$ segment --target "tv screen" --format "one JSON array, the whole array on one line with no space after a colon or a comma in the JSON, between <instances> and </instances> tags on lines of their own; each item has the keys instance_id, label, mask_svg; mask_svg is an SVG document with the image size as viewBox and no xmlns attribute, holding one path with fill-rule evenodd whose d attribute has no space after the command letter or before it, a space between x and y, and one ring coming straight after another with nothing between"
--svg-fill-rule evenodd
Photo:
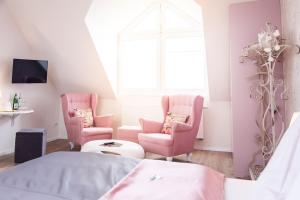
<instances>
[{"instance_id":1,"label":"tv screen","mask_svg":"<svg viewBox=\"0 0 300 200\"><path fill-rule=\"evenodd\" d=\"M37 60L17 59L13 59L12 84L13 83L46 83L47 81L47 77L48 61L42 60Z\"/></svg>"}]
</instances>

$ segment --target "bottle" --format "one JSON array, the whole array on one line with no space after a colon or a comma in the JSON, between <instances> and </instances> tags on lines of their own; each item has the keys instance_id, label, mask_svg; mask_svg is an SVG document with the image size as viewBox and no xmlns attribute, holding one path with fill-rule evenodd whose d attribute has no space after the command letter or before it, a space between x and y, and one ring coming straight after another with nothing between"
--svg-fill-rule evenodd
<instances>
[{"instance_id":1,"label":"bottle","mask_svg":"<svg viewBox=\"0 0 300 200\"><path fill-rule=\"evenodd\" d=\"M23 100L21 96L21 93L19 93L18 100L18 109L21 109L23 105L22 106Z\"/></svg>"},{"instance_id":2,"label":"bottle","mask_svg":"<svg viewBox=\"0 0 300 200\"><path fill-rule=\"evenodd\" d=\"M18 110L19 108L19 100L17 94L15 94L13 98L13 106L12 104L13 110Z\"/></svg>"}]
</instances>

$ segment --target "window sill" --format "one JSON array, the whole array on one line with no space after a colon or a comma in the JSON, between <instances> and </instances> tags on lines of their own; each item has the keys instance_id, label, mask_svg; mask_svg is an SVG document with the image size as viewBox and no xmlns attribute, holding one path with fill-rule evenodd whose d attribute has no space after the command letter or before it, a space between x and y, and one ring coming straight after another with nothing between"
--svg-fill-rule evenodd
<instances>
[{"instance_id":1,"label":"window sill","mask_svg":"<svg viewBox=\"0 0 300 200\"><path fill-rule=\"evenodd\" d=\"M156 98L165 95L185 94L196 95L200 95L204 97L204 108L208 108L209 104L209 95L205 94L206 93L200 90L164 90L160 91L150 90L127 90L125 91L119 92L118 96L122 99L137 97L137 98L144 97L142 96L149 98Z\"/></svg>"}]
</instances>

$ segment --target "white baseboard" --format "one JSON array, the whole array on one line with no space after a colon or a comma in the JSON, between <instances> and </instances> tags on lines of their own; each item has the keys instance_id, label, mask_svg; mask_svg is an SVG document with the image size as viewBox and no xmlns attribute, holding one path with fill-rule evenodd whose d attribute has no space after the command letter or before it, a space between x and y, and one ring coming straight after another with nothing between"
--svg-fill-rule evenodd
<instances>
[{"instance_id":1,"label":"white baseboard","mask_svg":"<svg viewBox=\"0 0 300 200\"><path fill-rule=\"evenodd\" d=\"M1 150L0 152L0 156L2 156L14 153L14 149L4 149L6 150Z\"/></svg>"},{"instance_id":2,"label":"white baseboard","mask_svg":"<svg viewBox=\"0 0 300 200\"><path fill-rule=\"evenodd\" d=\"M56 137L47 138L47 142L51 142L58 139L64 139L59 136L54 136Z\"/></svg>"},{"instance_id":3,"label":"white baseboard","mask_svg":"<svg viewBox=\"0 0 300 200\"><path fill-rule=\"evenodd\" d=\"M59 135L57 139L68 139L67 135Z\"/></svg>"},{"instance_id":4,"label":"white baseboard","mask_svg":"<svg viewBox=\"0 0 300 200\"><path fill-rule=\"evenodd\" d=\"M204 146L200 147L194 149L198 150L203 150L210 151L225 152L233 152L231 148L221 147Z\"/></svg>"}]
</instances>

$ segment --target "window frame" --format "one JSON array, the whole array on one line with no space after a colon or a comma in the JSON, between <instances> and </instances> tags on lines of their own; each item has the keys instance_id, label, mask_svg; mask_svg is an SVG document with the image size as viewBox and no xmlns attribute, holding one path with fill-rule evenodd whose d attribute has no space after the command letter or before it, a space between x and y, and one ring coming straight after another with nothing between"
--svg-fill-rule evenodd
<instances>
[{"instance_id":1,"label":"window frame","mask_svg":"<svg viewBox=\"0 0 300 200\"><path fill-rule=\"evenodd\" d=\"M154 95L176 93L198 93L208 98L209 96L207 65L205 43L204 32L204 28L197 30L189 31L177 29L165 31L165 20L164 12L165 6L170 7L174 11L184 18L188 20L192 20L196 23L203 27L203 24L197 21L193 18L177 8L173 5L168 2L160 2L154 4L150 6L140 15L136 17L134 21L118 34L118 56L117 67L118 77L117 90L120 95L135 95L139 94L144 95ZM185 37L200 37L203 42L204 49L203 56L205 59L206 66L204 66L203 72L205 73L204 78L204 87L197 89L166 89L166 68L165 64L166 54L165 56L166 48L166 40L169 38L183 38ZM122 41L138 40L149 39L153 39L155 38L158 37L158 53L157 78L157 82L156 87L151 89L147 88L142 89L140 88L121 88L122 79L121 52L121 46ZM146 16L154 10L158 5L160 10L159 25L159 32L150 32L152 31L137 33L130 33L130 29L134 28L136 26L143 21L144 16Z\"/></svg>"}]
</instances>

